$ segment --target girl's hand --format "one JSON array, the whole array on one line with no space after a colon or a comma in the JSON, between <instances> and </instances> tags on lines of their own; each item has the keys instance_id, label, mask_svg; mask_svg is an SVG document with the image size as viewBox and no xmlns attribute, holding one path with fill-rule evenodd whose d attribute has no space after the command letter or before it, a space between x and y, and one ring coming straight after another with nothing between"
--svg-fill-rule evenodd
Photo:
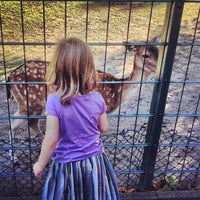
<instances>
[{"instance_id":1,"label":"girl's hand","mask_svg":"<svg viewBox=\"0 0 200 200\"><path fill-rule=\"evenodd\" d=\"M36 162L33 166L33 170L34 174L36 177L40 177L42 175L43 171L43 170L40 166L38 162Z\"/></svg>"}]
</instances>

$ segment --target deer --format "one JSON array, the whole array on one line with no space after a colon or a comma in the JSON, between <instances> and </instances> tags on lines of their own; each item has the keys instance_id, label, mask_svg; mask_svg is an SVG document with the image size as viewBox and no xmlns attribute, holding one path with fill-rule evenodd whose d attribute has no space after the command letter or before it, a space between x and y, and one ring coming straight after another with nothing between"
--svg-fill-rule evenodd
<instances>
[{"instance_id":1,"label":"deer","mask_svg":"<svg viewBox=\"0 0 200 200\"><path fill-rule=\"evenodd\" d=\"M98 81L105 81L105 83L101 84L98 85L98 91L103 94L102 95L105 101L107 108L107 113L111 113L117 109L119 107L120 103L123 103L132 97L133 97L135 89L136 89L138 85L136 84L130 84L125 82L132 81L141 81L141 77L144 80L148 80L148 79L152 73L155 73L157 64L158 54L158 47L154 46L135 46L134 48L131 46L127 46L128 50L134 52L134 58L133 67L131 72L130 75L124 78L117 78L113 75L112 74L103 72L104 71L97 70L98 76ZM112 82L114 83L106 83L106 81ZM113 84L116 82L118 82L118 84Z\"/></svg>"},{"instance_id":2,"label":"deer","mask_svg":"<svg viewBox=\"0 0 200 200\"><path fill-rule=\"evenodd\" d=\"M107 114L114 112L119 106L119 104L124 102L128 99L134 94L134 90L137 88L137 84L129 84L125 82L130 81L140 81L143 74L143 80L147 80L150 76L150 75L156 71L157 62L159 51L158 47L154 46L134 46L128 45L130 46L126 46L127 50L134 53L133 67L131 73L127 77L123 78L118 78L111 74L97 69L97 78L98 82L102 82L102 84L98 84L97 89L102 95L105 101L107 108ZM37 60L31 60L33 61L28 61L15 69L9 74L8 78L8 82L10 82L8 89L8 96L14 98L17 103L18 109L14 116L27 116L42 115L44 107L45 107L46 99L50 92L45 82L46 69L49 65L49 62ZM28 118L28 125L38 134L42 133L39 123L39 118ZM21 124L23 124L26 119L20 119L13 119L11 125L12 132ZM10 141L12 138L14 133L9 133ZM34 82L31 84L25 84L28 82ZM113 83L107 83L105 82L112 81ZM113 84L116 80L119 83ZM12 84L12 82L17 83L19 82L19 84Z\"/></svg>"},{"instance_id":3,"label":"deer","mask_svg":"<svg viewBox=\"0 0 200 200\"><path fill-rule=\"evenodd\" d=\"M18 110L17 111L14 115L15 116L25 116L42 115L43 110L45 106L47 93L47 87L45 81L46 67L48 67L49 63L44 61L35 60L33 61L28 61L24 64L21 65L15 69L9 74L7 82L18 82L22 84L12 84L8 86L8 99L12 99L14 98L17 103ZM37 118L30 118L29 121L29 125L33 130L34 132L38 133L42 133L42 132L39 126L39 119ZM20 124L22 124L27 120L25 119L13 119L11 125L13 130L17 128ZM27 82L38 82L42 84L24 84Z\"/></svg>"}]
</instances>

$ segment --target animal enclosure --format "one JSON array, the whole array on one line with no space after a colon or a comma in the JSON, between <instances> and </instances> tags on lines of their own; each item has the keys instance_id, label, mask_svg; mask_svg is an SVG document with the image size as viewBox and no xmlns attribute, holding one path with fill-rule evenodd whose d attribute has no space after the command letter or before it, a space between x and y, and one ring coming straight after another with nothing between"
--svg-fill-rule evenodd
<instances>
[{"instance_id":1,"label":"animal enclosure","mask_svg":"<svg viewBox=\"0 0 200 200\"><path fill-rule=\"evenodd\" d=\"M45 128L45 102L50 90L45 82L45 75L56 43L61 37L75 36L87 42L93 51L98 80L98 89L102 94L108 108L108 114L110 127L109 131L101 136L105 146L105 150L114 168L121 191L162 190L199 189L200 181L200 77L199 69L200 56L200 2L189 0L131 1L57 1L39 0L29 1L21 0L11 1L1 1L0 22L1 47L0 52L0 131L0 196L40 195L48 168L42 178L34 178L31 167L38 157Z\"/></svg>"}]
</instances>

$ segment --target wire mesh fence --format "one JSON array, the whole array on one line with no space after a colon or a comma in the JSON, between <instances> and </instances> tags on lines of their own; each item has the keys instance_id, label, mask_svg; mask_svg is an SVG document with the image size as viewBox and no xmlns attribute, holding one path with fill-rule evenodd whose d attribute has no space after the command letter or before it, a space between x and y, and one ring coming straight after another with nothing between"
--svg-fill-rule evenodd
<instances>
[{"instance_id":1,"label":"wire mesh fence","mask_svg":"<svg viewBox=\"0 0 200 200\"><path fill-rule=\"evenodd\" d=\"M199 189L200 181L200 138L199 110L200 92L199 59L200 33L200 3L196 1L71 1L41 1L1 1L0 23L1 27L0 72L0 100L1 104L0 117L0 196L40 195L46 177L35 178L32 173L32 166L38 157L43 135L31 129L31 125L40 120L42 132L44 132L45 122L44 112L39 113L32 112L40 107L47 94L43 95L36 107L31 107L31 99L35 94L38 99L40 94L31 92L33 87L39 87L44 85L46 79L34 80L23 74L30 69L29 60L33 63L33 67L38 67L38 62L42 63L42 70L46 70L57 40L62 37L71 36L76 36L88 42L94 55L96 67L107 75L103 81L99 82L104 88L119 85L119 100L115 110L108 113L110 130L101 136L105 146L105 150L112 164L116 174L119 186L125 189L143 190L148 189L176 190L181 189ZM14 101L9 100L9 90L14 87L19 89L23 88L22 92L17 94L23 96L24 101L19 104ZM22 80L17 79L13 75L9 81L11 71L15 70L21 65ZM23 102L25 107L23 113L14 114ZM108 73L114 76L113 80L107 79ZM18 122L16 128L12 130L14 122Z\"/></svg>"}]
</instances>

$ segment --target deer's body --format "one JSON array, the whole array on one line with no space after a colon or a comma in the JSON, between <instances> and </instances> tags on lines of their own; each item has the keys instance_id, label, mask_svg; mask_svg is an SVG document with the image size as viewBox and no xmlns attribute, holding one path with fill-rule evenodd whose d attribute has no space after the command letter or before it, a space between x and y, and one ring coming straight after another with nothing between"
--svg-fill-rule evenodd
<instances>
[{"instance_id":1,"label":"deer's body","mask_svg":"<svg viewBox=\"0 0 200 200\"><path fill-rule=\"evenodd\" d=\"M142 46L135 47L133 68L131 73L128 77L120 79L121 78L117 78L111 74L97 70L98 81L119 81L124 83L113 84L109 83L99 84L97 89L102 95L104 99L107 106L107 113L111 113L119 106L120 102L122 103L133 94L133 89L134 91L138 84L127 84L126 81L134 81L147 80L152 72L155 72L156 68L157 61L158 55L158 50L156 47L148 46L146 48ZM33 83L35 84L22 84L10 84L10 91L16 101L18 105L18 109L15 115L23 116L30 115L41 115L45 106L47 94L48 89L45 83L41 84ZM45 82L45 76L46 68L49 64L49 62L39 61L28 61L25 65L21 65L10 73L9 78L9 82L20 82L24 83L29 82L37 82L41 83ZM39 124L38 119L29 119L29 126L37 133L41 132ZM18 126L23 123L23 119L15 119L13 121L12 128L14 129Z\"/></svg>"},{"instance_id":2,"label":"deer's body","mask_svg":"<svg viewBox=\"0 0 200 200\"><path fill-rule=\"evenodd\" d=\"M29 61L24 65L22 65L17 68L11 72L8 78L9 83L10 82L20 82L23 84L12 84L9 86L9 90L14 98L18 105L18 109L16 113L13 115L18 116L26 116L41 115L45 106L46 100L47 90L45 82L45 74L46 68L49 64L49 62L39 61ZM33 118L29 120L29 124L32 129L37 133L41 132L39 124L39 119L35 118ZM24 119L16 119L14 120L13 121L12 128L14 129L24 122L26 120ZM32 82L45 83L43 84L26 84L26 82Z\"/></svg>"}]
</instances>

